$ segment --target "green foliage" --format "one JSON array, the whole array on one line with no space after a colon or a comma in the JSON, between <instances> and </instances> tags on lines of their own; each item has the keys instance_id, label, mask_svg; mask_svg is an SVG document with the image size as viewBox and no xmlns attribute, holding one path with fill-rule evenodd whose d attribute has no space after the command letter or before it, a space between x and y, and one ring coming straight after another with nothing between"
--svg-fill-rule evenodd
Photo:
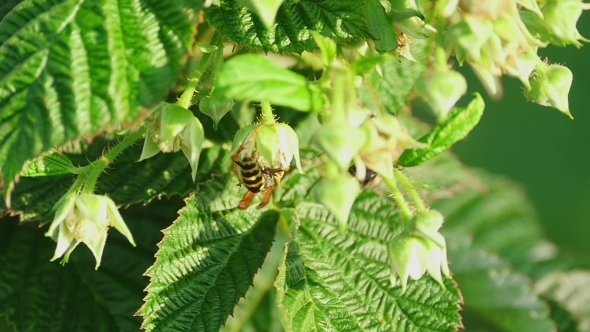
<instances>
[{"instance_id":1,"label":"green foliage","mask_svg":"<svg viewBox=\"0 0 590 332\"><path fill-rule=\"evenodd\" d=\"M224 36L240 46L262 50L267 52L290 53L300 53L304 51L313 51L316 47L310 32L317 31L334 39L341 43L353 42L360 38L371 37L368 28L368 23L362 12L358 10L359 6L363 6L362 2L351 0L334 1L328 0L285 0L276 13L276 24L267 30L260 18L255 15L239 2L230 0L215 0L206 12L206 18L209 23L221 32Z\"/></svg>"},{"instance_id":2,"label":"green foliage","mask_svg":"<svg viewBox=\"0 0 590 332\"><path fill-rule=\"evenodd\" d=\"M152 107L169 89L182 65L183 58L190 48L194 27L192 22L200 7L199 1L177 3L172 7L159 1L141 0L135 9L126 1L103 5L94 2L54 1L34 1L34 7L23 3L14 7L3 19L0 29L0 81L2 113L0 120L0 161L2 177L10 182L17 174L24 162L53 147L58 147L71 140L90 137L97 131L136 121L142 108Z\"/></svg>"},{"instance_id":3,"label":"green foliage","mask_svg":"<svg viewBox=\"0 0 590 332\"><path fill-rule=\"evenodd\" d=\"M428 144L428 148L406 150L400 157L398 161L398 165L407 167L416 166L432 158L451 147L451 146L465 137L477 124L482 116L485 105L480 95L476 94L474 99L466 108L458 108L449 114L447 119L435 126L432 131L417 141Z\"/></svg>"},{"instance_id":4,"label":"green foliage","mask_svg":"<svg viewBox=\"0 0 590 332\"><path fill-rule=\"evenodd\" d=\"M504 73L521 79L527 99L569 113L567 99L573 75L567 68L540 61L536 50L548 43L580 45L583 40L573 25L586 5L569 0L570 22L559 20L560 2L508 1L501 6L476 7L473 2L455 2L295 0L136 1L10 0L0 5L0 214L0 317L19 331L291 331L455 331L463 327L512 331L590 331L589 272L564 259L563 251L546 240L522 190L506 180L464 166L447 151L471 132L482 116L485 102L477 93L466 108L454 105L465 89L463 76L449 68L454 59L470 65L492 96L501 91L499 77ZM414 96L420 95L435 113L437 123L423 124L410 113ZM65 197L92 197L119 206L124 223L106 211ZM102 252L109 228L129 229L138 247L131 246L122 234L112 231ZM50 261L52 252L66 253L61 265ZM451 75L456 89L440 87ZM57 231L42 237L51 221ZM227 54L227 41L241 54Z\"/></svg>"},{"instance_id":5,"label":"green foliage","mask_svg":"<svg viewBox=\"0 0 590 332\"><path fill-rule=\"evenodd\" d=\"M366 192L358 197L352 210L345 235L339 232L339 224L322 206L315 203L299 202L295 213L299 219L293 225L293 229L285 258L281 265L278 284L279 304L287 320L287 330L306 331L324 331L333 329L339 331L391 331L403 326L409 331L433 330L438 331L455 331L461 324L457 311L461 298L452 281L447 281L445 290L432 279L426 278L410 283L408 290L403 294L401 289L390 285L387 252L387 244L400 230L399 214L392 214L392 203L375 193Z\"/></svg>"}]
</instances>

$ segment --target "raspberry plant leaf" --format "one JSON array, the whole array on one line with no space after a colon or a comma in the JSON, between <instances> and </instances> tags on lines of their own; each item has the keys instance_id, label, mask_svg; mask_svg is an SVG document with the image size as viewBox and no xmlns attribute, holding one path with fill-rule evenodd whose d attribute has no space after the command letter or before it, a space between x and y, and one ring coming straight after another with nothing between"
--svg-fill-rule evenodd
<instances>
[{"instance_id":1,"label":"raspberry plant leaf","mask_svg":"<svg viewBox=\"0 0 590 332\"><path fill-rule=\"evenodd\" d=\"M171 88L190 48L195 30L194 23L201 6L201 1L168 3L152 0L141 0L133 4L123 0L116 0L104 5L94 2L67 0L25 1L15 6L4 17L0 24L0 102L3 110L0 119L0 176L9 184L18 173L25 161L74 139L92 136L95 132L124 123L136 123L142 109L150 108ZM4 5L7 9L14 1Z\"/></svg>"},{"instance_id":2,"label":"raspberry plant leaf","mask_svg":"<svg viewBox=\"0 0 590 332\"><path fill-rule=\"evenodd\" d=\"M428 148L406 150L399 158L397 165L407 167L416 166L434 157L449 148L458 141L464 138L477 124L482 116L485 105L483 99L479 94L475 94L475 98L466 108L457 108L449 114L445 120L434 127L432 131L417 141L428 144Z\"/></svg>"},{"instance_id":3,"label":"raspberry plant leaf","mask_svg":"<svg viewBox=\"0 0 590 332\"><path fill-rule=\"evenodd\" d=\"M401 229L400 217L389 201L373 192L364 192L357 199L352 209L345 234L339 231L339 224L325 208L315 203L299 202L296 209L297 218L291 217L294 227L280 271L278 282L279 306L289 329L296 331L322 330L349 331L388 331L404 329L411 331L431 330L436 331L455 331L461 324L458 311L461 298L452 280L445 280L446 290L429 277L410 282L406 293L402 293L401 287L393 287L389 280L389 262L387 254L387 244Z\"/></svg>"},{"instance_id":4,"label":"raspberry plant leaf","mask_svg":"<svg viewBox=\"0 0 590 332\"><path fill-rule=\"evenodd\" d=\"M276 24L268 30L258 16L252 13L247 6L243 5L238 1L228 0L214 0L206 12L206 20L225 36L238 45L250 48L280 53L300 53L304 51L314 51L317 47L309 31L318 31L324 35L332 38L339 43L351 42L363 38L372 38L365 15L359 8L364 6L364 1L350 0L333 1L329 0L285 0L279 8L276 15Z\"/></svg>"},{"instance_id":5,"label":"raspberry plant leaf","mask_svg":"<svg viewBox=\"0 0 590 332\"><path fill-rule=\"evenodd\" d=\"M239 100L267 101L276 105L287 106L300 111L310 111L322 108L324 101L319 87L302 76L289 70L279 68L270 61L255 54L244 54L236 57L228 61L219 73L215 82L218 92Z\"/></svg>"},{"instance_id":6,"label":"raspberry plant leaf","mask_svg":"<svg viewBox=\"0 0 590 332\"><path fill-rule=\"evenodd\" d=\"M430 44L425 40L415 40L411 46L411 52L416 61L411 61L404 58L386 57L373 59L382 61L379 67L375 66L375 62L369 61L371 70L363 71L363 85L359 87L359 97L364 106L370 109L379 110L384 110L392 114L396 114L406 107L413 91L415 82L419 79L427 68L425 62L429 55L430 49ZM361 65L362 60L356 65Z\"/></svg>"},{"instance_id":7,"label":"raspberry plant leaf","mask_svg":"<svg viewBox=\"0 0 590 332\"><path fill-rule=\"evenodd\" d=\"M464 246L456 245L462 241L457 239L452 240L456 247L449 246L449 256L453 263L454 277L460 287L466 303L466 310L473 310L497 327L503 329L508 329L516 331L556 331L555 326L549 315L548 305L535 294L531 286L532 280L523 274L513 271L511 264L498 256L468 244Z\"/></svg>"},{"instance_id":8,"label":"raspberry plant leaf","mask_svg":"<svg viewBox=\"0 0 590 332\"><path fill-rule=\"evenodd\" d=\"M279 213L270 210L264 213L254 209L243 211L236 208L243 190L233 185L236 181L235 177L221 177L200 185L195 195L188 198L185 206L179 213L178 219L169 227L164 230L164 239L160 242L156 262L145 273L151 278L144 304L138 312L144 318L143 327L148 331L184 330L189 331L218 331L233 311L234 307L252 284L254 276L262 264L273 243Z\"/></svg>"}]
</instances>

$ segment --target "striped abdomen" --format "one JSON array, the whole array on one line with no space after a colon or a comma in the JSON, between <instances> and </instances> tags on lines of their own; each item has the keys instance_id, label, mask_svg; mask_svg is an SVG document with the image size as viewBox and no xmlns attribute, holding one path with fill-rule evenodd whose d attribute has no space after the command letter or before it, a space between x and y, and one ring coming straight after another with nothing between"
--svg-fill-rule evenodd
<instances>
[{"instance_id":1,"label":"striped abdomen","mask_svg":"<svg viewBox=\"0 0 590 332\"><path fill-rule=\"evenodd\" d=\"M250 157L246 155L240 162L236 162L240 168L240 172L242 183L246 186L248 190L254 193L260 192L265 183L265 179L263 174L260 168L256 162Z\"/></svg>"}]
</instances>

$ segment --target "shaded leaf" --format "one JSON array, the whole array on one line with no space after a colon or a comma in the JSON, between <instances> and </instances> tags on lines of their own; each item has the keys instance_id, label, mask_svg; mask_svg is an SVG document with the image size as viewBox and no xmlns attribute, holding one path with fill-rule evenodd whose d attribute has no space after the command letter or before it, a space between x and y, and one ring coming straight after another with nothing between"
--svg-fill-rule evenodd
<instances>
[{"instance_id":1,"label":"shaded leaf","mask_svg":"<svg viewBox=\"0 0 590 332\"><path fill-rule=\"evenodd\" d=\"M115 231L111 231L104 253L101 267L95 272L95 262L89 250L82 246L73 252L68 264L62 266L57 262L49 262L56 244L50 239L43 236L44 231L31 224L17 225L16 220L4 220L0 225L0 262L4 268L0 269L0 315L5 315L22 332L54 331L139 331L141 319L132 315L141 304L142 292L148 280L140 276L153 260L156 242L161 238L160 229L171 222L179 202L167 201L139 208L134 207L121 212L126 222L137 241L137 247L132 247L124 237Z\"/></svg>"},{"instance_id":2,"label":"shaded leaf","mask_svg":"<svg viewBox=\"0 0 590 332\"><path fill-rule=\"evenodd\" d=\"M549 331L556 331L556 327L550 318L547 304L534 293L532 287L532 280L524 275L514 271L509 263L498 256L473 246L463 237L458 238L448 238L449 250L449 258L452 263L451 267L454 273L454 278L458 283L464 298L466 310L474 311L498 328L508 331L538 332Z\"/></svg>"},{"instance_id":3,"label":"shaded leaf","mask_svg":"<svg viewBox=\"0 0 590 332\"><path fill-rule=\"evenodd\" d=\"M151 278L144 304L138 313L144 317L143 327L148 331L218 331L238 302L252 284L254 276L262 264L272 244L278 219L278 213L270 211L263 213L256 209L240 210L237 207L243 189L228 183L228 177L221 177L216 180L200 185L196 195L186 199L186 207L179 212L179 217L171 226L164 230L164 239L160 242L156 262L146 273Z\"/></svg>"},{"instance_id":4,"label":"shaded leaf","mask_svg":"<svg viewBox=\"0 0 590 332\"><path fill-rule=\"evenodd\" d=\"M363 11L359 10L363 3L356 0L341 0L337 1L325 0L285 0L278 10L276 16L276 24L268 30L259 18L237 1L229 0L214 0L211 6L206 12L206 20L224 35L238 45L263 50L267 52L290 53L300 53L304 51L314 51L317 47L309 31L317 31L326 36L332 38L338 43L350 42L360 38L371 38Z\"/></svg>"}]
</instances>

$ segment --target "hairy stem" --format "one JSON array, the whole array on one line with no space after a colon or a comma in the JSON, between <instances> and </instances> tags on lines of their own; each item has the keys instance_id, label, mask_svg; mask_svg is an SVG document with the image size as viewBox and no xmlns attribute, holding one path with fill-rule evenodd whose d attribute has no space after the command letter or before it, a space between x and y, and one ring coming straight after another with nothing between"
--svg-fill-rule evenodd
<instances>
[{"instance_id":1,"label":"hairy stem","mask_svg":"<svg viewBox=\"0 0 590 332\"><path fill-rule=\"evenodd\" d=\"M271 124L275 123L275 119L270 103L267 101L262 101L261 106L262 106L261 111L261 122L265 124Z\"/></svg>"},{"instance_id":2,"label":"hairy stem","mask_svg":"<svg viewBox=\"0 0 590 332\"><path fill-rule=\"evenodd\" d=\"M411 210L408 204L400 190L398 189L396 181L394 177L383 176L382 178L390 190L393 198L397 204L399 208L405 223L407 225L411 219L413 215Z\"/></svg>"},{"instance_id":3,"label":"hairy stem","mask_svg":"<svg viewBox=\"0 0 590 332\"><path fill-rule=\"evenodd\" d=\"M188 80L188 82L183 92L178 100L176 104L184 108L188 109L191 105L193 96L203 73L210 60L216 52L212 52L210 53L204 53L199 63L195 69L192 75ZM215 33L209 45L217 45L220 39L219 33ZM215 51L219 52L220 50Z\"/></svg>"},{"instance_id":4,"label":"hairy stem","mask_svg":"<svg viewBox=\"0 0 590 332\"><path fill-rule=\"evenodd\" d=\"M395 169L394 174L396 179L407 191L418 212L422 212L427 210L425 205L418 192L410 180L402 171Z\"/></svg>"},{"instance_id":5,"label":"hairy stem","mask_svg":"<svg viewBox=\"0 0 590 332\"><path fill-rule=\"evenodd\" d=\"M106 167L110 164L126 149L132 144L142 137L146 131L146 127L142 127L137 131L132 133L127 136L115 146L108 151L102 156L92 163L85 176L86 179L83 191L87 193L93 193L98 179ZM82 173L79 177L84 176Z\"/></svg>"}]
</instances>

